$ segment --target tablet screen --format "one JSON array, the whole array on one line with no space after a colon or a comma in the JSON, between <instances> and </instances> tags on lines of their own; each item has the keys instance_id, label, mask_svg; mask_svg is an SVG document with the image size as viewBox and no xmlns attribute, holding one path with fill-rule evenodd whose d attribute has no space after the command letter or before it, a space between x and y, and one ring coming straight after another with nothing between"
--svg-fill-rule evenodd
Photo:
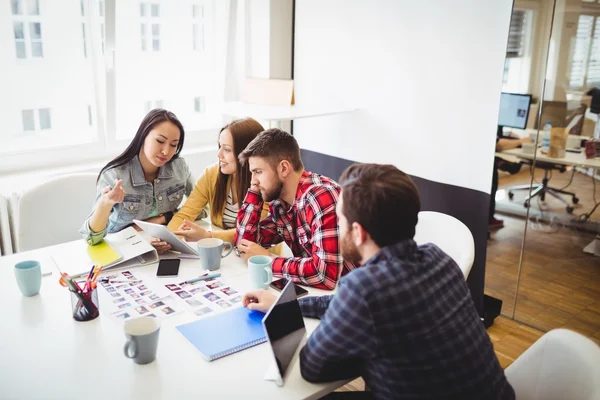
<instances>
[{"instance_id":1,"label":"tablet screen","mask_svg":"<svg viewBox=\"0 0 600 400\"><path fill-rule=\"evenodd\" d=\"M284 288L275 304L264 318L263 322L277 365L281 378L284 378L286 372L290 366L295 353L303 339L306 330L300 307L294 290L294 286L291 281Z\"/></svg>"}]
</instances>

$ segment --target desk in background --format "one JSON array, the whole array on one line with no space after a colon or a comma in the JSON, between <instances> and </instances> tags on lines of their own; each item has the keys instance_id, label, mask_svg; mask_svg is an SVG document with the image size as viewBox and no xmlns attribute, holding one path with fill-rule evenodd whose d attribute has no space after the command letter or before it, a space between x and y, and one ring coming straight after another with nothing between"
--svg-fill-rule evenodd
<instances>
[{"instance_id":1,"label":"desk in background","mask_svg":"<svg viewBox=\"0 0 600 400\"><path fill-rule=\"evenodd\" d=\"M582 149L581 153L566 152L566 156L563 158L554 158L542 153L538 148L537 154L531 154L523 153L521 147L500 152L496 152L495 155L508 161L512 161L520 159L531 161L535 160L541 162L545 162L560 165L588 168L595 170L600 169L600 158L587 159L585 155L585 151ZM598 238L596 238L584 248L584 252L598 256L600 256L600 242Z\"/></svg>"},{"instance_id":2,"label":"desk in background","mask_svg":"<svg viewBox=\"0 0 600 400\"><path fill-rule=\"evenodd\" d=\"M586 159L584 150L582 149L581 153L566 152L566 156L563 158L554 158L544 154L538 149L537 155L523 153L522 148L517 148L494 153L496 156L504 159L513 160L516 158L534 161L534 156L538 162L545 162L568 166L578 166L588 168L600 169L600 158ZM509 155L509 158L505 157Z\"/></svg>"}]
</instances>

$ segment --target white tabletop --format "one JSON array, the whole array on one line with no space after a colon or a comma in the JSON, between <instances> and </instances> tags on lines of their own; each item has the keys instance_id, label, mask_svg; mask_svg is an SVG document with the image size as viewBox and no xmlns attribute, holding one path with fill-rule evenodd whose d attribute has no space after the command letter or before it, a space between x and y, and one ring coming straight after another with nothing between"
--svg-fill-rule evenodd
<instances>
[{"instance_id":1,"label":"white tabletop","mask_svg":"<svg viewBox=\"0 0 600 400\"><path fill-rule=\"evenodd\" d=\"M348 112L354 111L357 109L334 107L322 107L310 105L301 105L279 106L269 105L251 104L239 102L229 102L224 104L224 114L234 117L251 117L259 120L272 121L285 121L303 118L322 116Z\"/></svg>"},{"instance_id":2,"label":"white tabletop","mask_svg":"<svg viewBox=\"0 0 600 400\"><path fill-rule=\"evenodd\" d=\"M58 272L43 278L40 293L32 298L22 296L15 282L13 267L16 262L26 259L37 259L43 264L53 263L50 251L78 248L69 243L0 258L0 303L3 309L1 316L3 327L0 331L0 397L11 399L78 399L82 397L89 399L141 399L233 398L288 399L317 398L348 382L342 381L325 384L311 384L301 378L298 358L293 366L282 388L263 378L272 358L266 343L212 362L205 361L202 357L174 327L199 318L188 312L163 319L160 333L157 360L147 365L137 365L123 355L125 339L122 324L101 313L100 318L87 322L78 322L72 319L69 292L58 284ZM199 260L181 260L180 275L174 279L155 278L156 264L128 269L137 277L154 286L177 282L200 275ZM223 259L220 271L223 275L221 280L242 292L248 289L247 267L242 259L233 254ZM309 334L318 326L318 320L304 319ZM100 310L104 301L110 301L106 292L100 291ZM311 294L326 294L330 292L309 288Z\"/></svg>"},{"instance_id":3,"label":"white tabletop","mask_svg":"<svg viewBox=\"0 0 600 400\"><path fill-rule=\"evenodd\" d=\"M593 168L600 168L600 158L586 159L585 150L581 148L581 153L566 152L565 158L554 158L544 154L538 148L536 161L546 162L570 166L577 166ZM501 157L505 155L514 156L522 159L533 160L534 158L534 154L525 154L521 148L516 148L514 149L506 150L502 152L497 152L496 155Z\"/></svg>"}]
</instances>

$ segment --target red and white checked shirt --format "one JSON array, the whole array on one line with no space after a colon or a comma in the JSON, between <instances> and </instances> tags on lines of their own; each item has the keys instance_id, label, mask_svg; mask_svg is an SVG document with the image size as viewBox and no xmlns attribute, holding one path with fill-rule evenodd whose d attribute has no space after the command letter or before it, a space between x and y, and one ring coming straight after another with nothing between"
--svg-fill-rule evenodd
<instances>
[{"instance_id":1,"label":"red and white checked shirt","mask_svg":"<svg viewBox=\"0 0 600 400\"><path fill-rule=\"evenodd\" d=\"M264 220L260 220L263 201L259 193L249 190L238 213L235 240L236 247L243 238L264 246L276 244L285 241L295 255L291 258L279 257L274 258L272 268L274 276L287 278L295 282L323 289L333 290L339 278L355 268L354 264L343 260L339 249L339 231L336 212L336 204L342 188L332 179L313 173L304 171L299 182L294 203L286 210L278 199L270 203L268 216Z\"/></svg>"}]
</instances>

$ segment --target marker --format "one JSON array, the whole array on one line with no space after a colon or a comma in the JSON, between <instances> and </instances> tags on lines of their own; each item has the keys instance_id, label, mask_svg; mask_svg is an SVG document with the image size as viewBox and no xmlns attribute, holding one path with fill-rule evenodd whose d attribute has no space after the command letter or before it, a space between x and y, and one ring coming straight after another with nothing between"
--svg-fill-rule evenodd
<instances>
[{"instance_id":1,"label":"marker","mask_svg":"<svg viewBox=\"0 0 600 400\"><path fill-rule=\"evenodd\" d=\"M216 278L221 276L221 273L213 273L215 274L210 274L196 278L190 279L185 281L186 284L192 283L205 280Z\"/></svg>"}]
</instances>

